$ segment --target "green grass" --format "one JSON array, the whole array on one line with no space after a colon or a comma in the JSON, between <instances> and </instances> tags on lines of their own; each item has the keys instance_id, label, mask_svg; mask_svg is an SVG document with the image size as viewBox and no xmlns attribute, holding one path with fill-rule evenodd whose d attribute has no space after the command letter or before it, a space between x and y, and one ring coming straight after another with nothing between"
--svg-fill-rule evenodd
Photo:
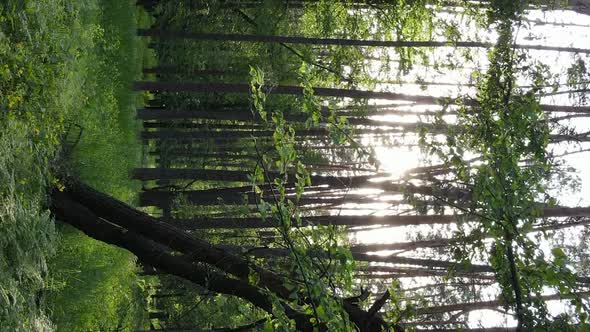
<instances>
[{"instance_id":1,"label":"green grass","mask_svg":"<svg viewBox=\"0 0 590 332\"><path fill-rule=\"evenodd\" d=\"M151 56L145 52L145 42L135 38L136 25L150 19L143 12L137 13L133 0L33 0L29 1L9 0L0 3L0 123L4 129L0 133L0 326L8 331L40 331L57 329L64 331L134 329L145 323L142 293L139 288L134 257L126 251L92 240L74 229L58 224L57 233L46 209L48 188L60 185L53 175L57 170L72 173L88 183L127 202L133 202L140 184L129 181L129 170L141 162L141 148L137 138L138 124L134 119L134 109L143 97L129 91L129 82L138 77L143 62ZM65 162L58 152L62 141L72 141L79 131L82 127L81 139Z\"/></svg>"},{"instance_id":2,"label":"green grass","mask_svg":"<svg viewBox=\"0 0 590 332\"><path fill-rule=\"evenodd\" d=\"M136 330L143 320L145 301L137 284L136 269L133 259L128 252L93 240L71 227L62 228L61 234L63 239L58 250L59 258L50 264L50 271L54 271L53 277L61 282L63 287L56 286L57 290L51 294L49 301L49 308L52 320L60 331L115 331L118 327L125 331Z\"/></svg>"},{"instance_id":3,"label":"green grass","mask_svg":"<svg viewBox=\"0 0 590 332\"><path fill-rule=\"evenodd\" d=\"M78 119L83 127L82 139L74 152L74 166L83 180L100 190L108 192L125 201L131 201L139 186L129 180L129 169L139 164L141 156L141 150L138 140L139 123L134 119L138 95L130 92L130 82L138 77L142 66L138 40L135 36L136 28L134 10L129 1L108 0L102 2L101 10L93 13L93 21L100 22L100 40L97 51L87 55L83 70L87 75L83 87L86 98L84 108L89 111L81 113Z\"/></svg>"},{"instance_id":4,"label":"green grass","mask_svg":"<svg viewBox=\"0 0 590 332\"><path fill-rule=\"evenodd\" d=\"M44 202L43 195L46 178L38 176L47 174L47 170L41 162L38 146L29 139L30 128L25 124L13 120L6 122L0 135L0 325L8 331L39 331L50 330L52 326L43 310L41 295L47 287L46 278L48 273L46 258L55 251L55 230L48 214L42 207Z\"/></svg>"}]
</instances>

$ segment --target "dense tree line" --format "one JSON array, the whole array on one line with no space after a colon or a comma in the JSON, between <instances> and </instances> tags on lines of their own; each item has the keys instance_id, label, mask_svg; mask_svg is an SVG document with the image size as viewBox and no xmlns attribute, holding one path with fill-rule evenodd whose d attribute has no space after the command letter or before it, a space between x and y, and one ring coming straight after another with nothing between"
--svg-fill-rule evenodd
<instances>
[{"instance_id":1,"label":"dense tree line","mask_svg":"<svg viewBox=\"0 0 590 332\"><path fill-rule=\"evenodd\" d=\"M566 77L550 77L534 55L561 51L585 60L588 49L518 42L515 31L536 5L498 1L453 2L417 1L394 3L386 1L139 1L156 18L152 28L139 30L138 35L148 39L160 63L144 70L144 77L132 87L149 95L152 101L136 112L144 127L140 136L146 148L147 163L129 176L144 183L138 205L155 215L148 215L66 176L64 191L53 191L53 214L93 237L136 253L147 274L165 280L173 275L196 285L170 283L152 298L167 307L150 315L166 329L186 328L195 312L172 313L180 302L205 308L200 302L211 292L239 298L236 303L248 303L248 314L228 310L228 314L252 319L236 329L402 331L409 329L424 331L574 330L586 324L589 272L585 261L571 252L588 248L567 248L551 242L550 234L572 234L588 225L590 208L560 206L546 190L550 183L569 180L560 158L575 151L550 152L566 144L581 144L590 140L589 132L579 132L567 121L588 116L590 109L583 103L555 104L542 99L552 94L583 98L589 78L584 66L573 64ZM375 149L382 147L395 151L421 148L431 161L394 175L383 169ZM516 320L515 327L478 329L470 323L469 312L492 309ZM362 232L380 231L392 234L409 229L410 238L383 243L352 240ZM546 302L567 298L577 315L551 317ZM445 83L444 75L465 75L465 69L477 73L477 81L465 84ZM425 80L406 78L423 69L443 68L443 76ZM389 82L426 87L422 92L397 92ZM441 55L465 56L458 71ZM456 88L455 93L441 96L432 90L444 85ZM489 63L483 69L473 60L480 51ZM204 323L196 328L234 328ZM549 255L538 250L539 243L551 247ZM572 10L584 12L583 3L573 3ZM488 28L500 37L487 38ZM468 18L451 13L467 11ZM474 30L481 38L468 38ZM223 300L210 300L211 308Z\"/></svg>"}]
</instances>

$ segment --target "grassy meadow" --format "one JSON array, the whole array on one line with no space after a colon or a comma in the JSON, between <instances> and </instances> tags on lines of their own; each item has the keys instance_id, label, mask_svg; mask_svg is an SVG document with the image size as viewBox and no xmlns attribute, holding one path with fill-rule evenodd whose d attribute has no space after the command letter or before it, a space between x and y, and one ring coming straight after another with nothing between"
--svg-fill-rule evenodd
<instances>
[{"instance_id":1,"label":"grassy meadow","mask_svg":"<svg viewBox=\"0 0 590 332\"><path fill-rule=\"evenodd\" d=\"M141 163L142 151L137 138L139 125L134 119L134 110L144 97L130 91L130 82L139 77L144 62L150 59L145 43L134 36L137 26L146 25L150 18L136 7L133 0L9 0L0 3L0 122L3 128L0 132L0 326L7 331L89 331L134 330L145 325L145 301L133 256L126 251L92 240L74 229L53 221L47 210L47 188L60 188L57 174L64 172L78 176L86 182L122 200L133 203L139 184L128 180L129 169Z\"/></svg>"}]
</instances>

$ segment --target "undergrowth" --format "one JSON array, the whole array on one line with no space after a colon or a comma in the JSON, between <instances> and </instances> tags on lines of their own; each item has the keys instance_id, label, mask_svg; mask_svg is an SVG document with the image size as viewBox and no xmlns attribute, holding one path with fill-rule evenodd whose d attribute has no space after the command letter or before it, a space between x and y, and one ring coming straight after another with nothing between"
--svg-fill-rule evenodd
<instances>
[{"instance_id":1,"label":"undergrowth","mask_svg":"<svg viewBox=\"0 0 590 332\"><path fill-rule=\"evenodd\" d=\"M7 0L0 3L0 124L3 128L0 132L0 328L7 331L94 330L132 330L142 326L144 312L133 254L93 240L73 229L52 220L47 210L47 191L62 186L55 176L57 167L124 201L133 202L139 185L128 180L129 169L140 162L141 150L137 137L138 125L134 120L134 110L140 96L129 91L130 82L138 77L146 48L135 36L137 21L147 20L144 13L138 14L133 0L86 0L80 1L58 0ZM63 143L75 144L72 151L63 148Z\"/></svg>"}]
</instances>

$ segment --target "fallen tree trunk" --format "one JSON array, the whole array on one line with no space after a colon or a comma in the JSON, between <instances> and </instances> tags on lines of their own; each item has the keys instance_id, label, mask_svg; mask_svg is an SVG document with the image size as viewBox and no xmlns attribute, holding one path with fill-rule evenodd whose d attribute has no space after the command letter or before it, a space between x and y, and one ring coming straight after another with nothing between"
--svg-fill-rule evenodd
<instances>
[{"instance_id":1,"label":"fallen tree trunk","mask_svg":"<svg viewBox=\"0 0 590 332\"><path fill-rule=\"evenodd\" d=\"M139 252L140 258L151 265L164 271L173 271L191 267L189 271L179 271L181 277L188 279L195 278L196 283L204 281L204 276L208 275L209 271L196 270L195 263L203 263L211 265L239 279L231 279L221 274L216 276L218 285L215 291L226 291L225 286L228 279L239 288L234 295L247 299L264 310L267 306L266 298L259 297L257 285L274 293L279 297L286 300L291 299L292 291L284 287L286 280L273 272L260 267L245 259L188 234L182 230L160 221L117 200L73 179L69 178L63 181L66 185L64 192L54 191L52 195L52 212L64 221L72 224L98 239ZM363 332L378 331L385 329L389 325L377 315L371 316L359 307L339 300L350 320ZM299 312L289 312L289 307L285 306L286 311L303 331L308 331L309 321L303 322ZM258 275L256 287L248 284L253 272ZM165 250L166 247L185 254L181 256L168 254ZM396 325L392 327L396 331L404 331L401 326ZM87 223L86 218L93 220Z\"/></svg>"},{"instance_id":2,"label":"fallen tree trunk","mask_svg":"<svg viewBox=\"0 0 590 332\"><path fill-rule=\"evenodd\" d=\"M57 218L79 229L92 238L127 249L136 255L138 259L166 272L190 281L200 286L219 293L240 297L271 314L273 310L273 301L271 297L260 289L241 280L230 278L218 272L193 264L182 256L172 255L168 248L133 231L127 230L102 219L97 216L91 211L70 198L65 193L54 192L52 199L52 211ZM297 327L303 331L315 331L310 323L310 317L296 311L284 304L285 311L288 317L295 320Z\"/></svg>"}]
</instances>

